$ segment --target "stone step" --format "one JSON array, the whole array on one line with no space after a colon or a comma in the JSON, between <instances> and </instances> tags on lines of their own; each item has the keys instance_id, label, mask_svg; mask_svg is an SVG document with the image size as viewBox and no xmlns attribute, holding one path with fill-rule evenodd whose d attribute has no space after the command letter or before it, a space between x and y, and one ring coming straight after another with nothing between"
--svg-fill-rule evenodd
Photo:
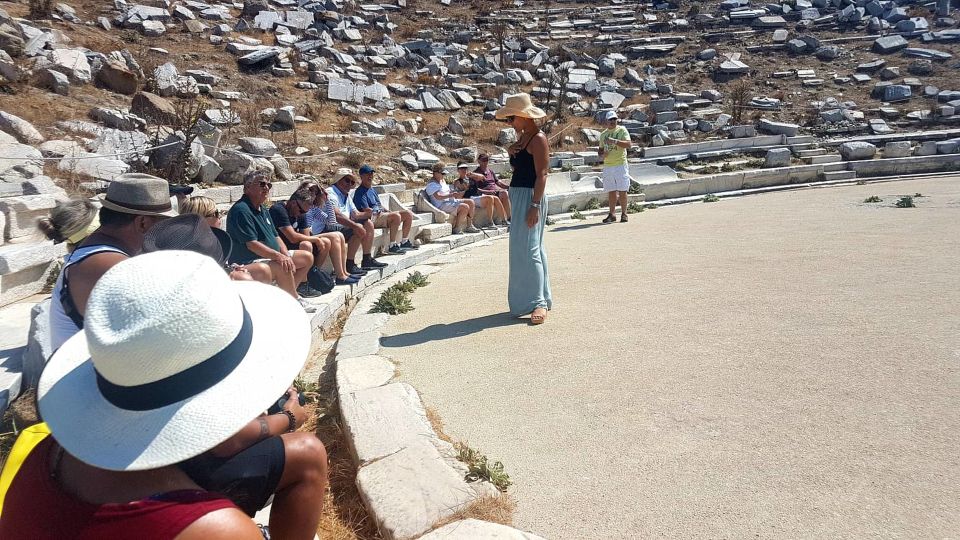
<instances>
[{"instance_id":1,"label":"stone step","mask_svg":"<svg viewBox=\"0 0 960 540\"><path fill-rule=\"evenodd\" d=\"M848 180L857 178L857 174L855 171L844 170L840 171L825 171L823 177L824 175L824 180L829 181Z\"/></svg>"},{"instance_id":2,"label":"stone step","mask_svg":"<svg viewBox=\"0 0 960 540\"><path fill-rule=\"evenodd\" d=\"M452 234L439 239L435 242L447 244L451 250L452 249L466 245L489 238L497 237L508 232L508 227L491 227L478 233L454 235Z\"/></svg>"},{"instance_id":3,"label":"stone step","mask_svg":"<svg viewBox=\"0 0 960 540\"><path fill-rule=\"evenodd\" d=\"M433 223L422 227L421 227L419 235L424 243L434 242L442 238L452 234L452 226L448 223Z\"/></svg>"},{"instance_id":4,"label":"stone step","mask_svg":"<svg viewBox=\"0 0 960 540\"><path fill-rule=\"evenodd\" d=\"M822 170L826 173L827 172L831 172L844 171L848 170L847 162L839 162L829 163L823 164Z\"/></svg>"},{"instance_id":5,"label":"stone step","mask_svg":"<svg viewBox=\"0 0 960 540\"><path fill-rule=\"evenodd\" d=\"M796 155L801 158L813 156L817 156L826 154L826 150L822 148L812 148L795 151Z\"/></svg>"},{"instance_id":6,"label":"stone step","mask_svg":"<svg viewBox=\"0 0 960 540\"><path fill-rule=\"evenodd\" d=\"M799 144L792 144L787 146L792 152L797 153L804 150L809 150L813 149L818 148L816 143L803 143Z\"/></svg>"},{"instance_id":7,"label":"stone step","mask_svg":"<svg viewBox=\"0 0 960 540\"><path fill-rule=\"evenodd\" d=\"M46 284L50 275L59 265L55 264L66 254L66 243L54 244L50 241L37 242L11 244L0 246L0 306L5 306L41 292Z\"/></svg>"},{"instance_id":8,"label":"stone step","mask_svg":"<svg viewBox=\"0 0 960 540\"><path fill-rule=\"evenodd\" d=\"M810 143L816 142L816 137L808 135L804 135L800 136L787 137L786 140L788 145Z\"/></svg>"},{"instance_id":9,"label":"stone step","mask_svg":"<svg viewBox=\"0 0 960 540\"><path fill-rule=\"evenodd\" d=\"M5 411L9 404L19 395L22 388L22 380L23 356L26 349L31 321L31 311L36 302L30 301L23 301L0 308L0 416Z\"/></svg>"},{"instance_id":10,"label":"stone step","mask_svg":"<svg viewBox=\"0 0 960 540\"><path fill-rule=\"evenodd\" d=\"M825 154L819 155L809 156L802 158L805 163L810 164L819 164L834 163L843 161L842 157L838 154Z\"/></svg>"}]
</instances>

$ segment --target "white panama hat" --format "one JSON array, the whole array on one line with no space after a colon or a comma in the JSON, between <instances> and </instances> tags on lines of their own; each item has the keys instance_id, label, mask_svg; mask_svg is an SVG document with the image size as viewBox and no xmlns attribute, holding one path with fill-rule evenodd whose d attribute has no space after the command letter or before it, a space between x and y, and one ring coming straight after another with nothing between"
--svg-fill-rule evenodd
<instances>
[{"instance_id":1,"label":"white panama hat","mask_svg":"<svg viewBox=\"0 0 960 540\"><path fill-rule=\"evenodd\" d=\"M90 465L108 470L127 471L152 469L176 463L202 453L231 437L278 398L296 377L305 362L311 342L310 323L296 301L278 288L254 282L233 282L211 257L184 251L164 251L136 256L116 265L103 275L89 295L83 329L68 340L52 357L41 376L38 387L40 412L58 443L72 455Z\"/></svg>"}]
</instances>

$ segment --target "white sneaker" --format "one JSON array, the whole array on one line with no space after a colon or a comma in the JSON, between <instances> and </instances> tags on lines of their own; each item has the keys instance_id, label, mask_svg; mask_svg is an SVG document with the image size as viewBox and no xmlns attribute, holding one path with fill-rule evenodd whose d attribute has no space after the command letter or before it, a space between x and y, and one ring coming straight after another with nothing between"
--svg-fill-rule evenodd
<instances>
[{"instance_id":1,"label":"white sneaker","mask_svg":"<svg viewBox=\"0 0 960 540\"><path fill-rule=\"evenodd\" d=\"M473 224L468 224L463 230L464 232L472 234L481 232L480 230L476 228Z\"/></svg>"},{"instance_id":2,"label":"white sneaker","mask_svg":"<svg viewBox=\"0 0 960 540\"><path fill-rule=\"evenodd\" d=\"M298 301L306 313L312 313L316 312L317 307L311 304L303 298L299 296Z\"/></svg>"}]
</instances>

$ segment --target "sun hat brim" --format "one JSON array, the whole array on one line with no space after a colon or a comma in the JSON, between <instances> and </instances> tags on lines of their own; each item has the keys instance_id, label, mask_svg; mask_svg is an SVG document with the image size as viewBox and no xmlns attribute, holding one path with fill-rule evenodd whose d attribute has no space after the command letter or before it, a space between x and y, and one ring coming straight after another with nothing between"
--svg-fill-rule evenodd
<instances>
[{"instance_id":1,"label":"sun hat brim","mask_svg":"<svg viewBox=\"0 0 960 540\"><path fill-rule=\"evenodd\" d=\"M189 398L158 409L143 411L133 411L117 407L105 399L98 388L96 374L88 349L85 334L82 330L68 340L51 358L41 376L38 387L39 410L57 442L73 456L94 467L118 471L149 470L177 463L209 450L229 438L266 409L284 393L305 363L311 342L310 324L302 309L293 298L277 288L255 282L231 282L238 292L251 319L253 330L251 344L244 358L232 372L213 386Z\"/></svg>"},{"instance_id":2,"label":"sun hat brim","mask_svg":"<svg viewBox=\"0 0 960 540\"><path fill-rule=\"evenodd\" d=\"M546 113L540 108L531 105L531 106L522 109L510 108L505 106L497 110L495 114L496 119L501 120L509 116L516 116L534 119L539 119L545 117Z\"/></svg>"},{"instance_id":3,"label":"sun hat brim","mask_svg":"<svg viewBox=\"0 0 960 540\"><path fill-rule=\"evenodd\" d=\"M137 215L168 217L176 217L178 214L177 210L171 206L169 210L159 212L135 209L123 206L106 199L106 195L101 195L98 198L101 205L108 209L123 213Z\"/></svg>"}]
</instances>

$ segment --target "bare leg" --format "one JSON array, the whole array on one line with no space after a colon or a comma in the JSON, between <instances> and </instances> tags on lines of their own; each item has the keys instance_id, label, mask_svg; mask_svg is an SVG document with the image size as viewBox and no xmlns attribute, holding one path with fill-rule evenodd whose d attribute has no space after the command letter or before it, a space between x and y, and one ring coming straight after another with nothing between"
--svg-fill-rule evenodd
<instances>
[{"instance_id":1,"label":"bare leg","mask_svg":"<svg viewBox=\"0 0 960 540\"><path fill-rule=\"evenodd\" d=\"M319 524L328 477L327 453L322 443L311 433L288 433L281 436L284 445L285 455L284 469L274 497L269 525L271 536L280 539L309 540L314 538Z\"/></svg>"},{"instance_id":2,"label":"bare leg","mask_svg":"<svg viewBox=\"0 0 960 540\"><path fill-rule=\"evenodd\" d=\"M404 210L400 212L401 223L402 221L401 238L404 239L409 239L413 218L413 213L407 210Z\"/></svg>"},{"instance_id":3,"label":"bare leg","mask_svg":"<svg viewBox=\"0 0 960 540\"><path fill-rule=\"evenodd\" d=\"M306 276L310 268L313 264L313 256L311 251L295 250L291 252L296 269L294 275L295 285L298 285L306 280Z\"/></svg>"},{"instance_id":4,"label":"bare leg","mask_svg":"<svg viewBox=\"0 0 960 540\"><path fill-rule=\"evenodd\" d=\"M621 215L627 215L627 208L628 204L627 202L628 196L628 192L624 191L619 192L619 199L621 210Z\"/></svg>"},{"instance_id":5,"label":"bare leg","mask_svg":"<svg viewBox=\"0 0 960 540\"><path fill-rule=\"evenodd\" d=\"M269 265L265 263L254 263L245 265L245 267L248 271L253 279L261 283L270 284L273 282L273 274Z\"/></svg>"},{"instance_id":6,"label":"bare leg","mask_svg":"<svg viewBox=\"0 0 960 540\"><path fill-rule=\"evenodd\" d=\"M296 283L294 283L294 275L292 272L286 271L278 263L271 261L269 265L273 278L276 280L278 287L285 291L293 297L298 299L298 295L296 291Z\"/></svg>"},{"instance_id":7,"label":"bare leg","mask_svg":"<svg viewBox=\"0 0 960 540\"><path fill-rule=\"evenodd\" d=\"M346 248L342 234L335 232L330 233L325 233L321 236L330 242L330 259L335 273L339 279L344 279L348 277L344 264L343 254Z\"/></svg>"},{"instance_id":8,"label":"bare leg","mask_svg":"<svg viewBox=\"0 0 960 540\"><path fill-rule=\"evenodd\" d=\"M328 238L320 237L314 237L313 244L315 246L314 253L314 265L319 271L331 250L331 242Z\"/></svg>"},{"instance_id":9,"label":"bare leg","mask_svg":"<svg viewBox=\"0 0 960 540\"><path fill-rule=\"evenodd\" d=\"M372 222L368 220L363 225L365 232L362 244L363 252L363 256L371 255L372 247L374 239L374 235L375 231Z\"/></svg>"},{"instance_id":10,"label":"bare leg","mask_svg":"<svg viewBox=\"0 0 960 540\"><path fill-rule=\"evenodd\" d=\"M617 201L617 191L612 191L608 193L608 197L609 215L612 216L615 214L616 205Z\"/></svg>"},{"instance_id":11,"label":"bare leg","mask_svg":"<svg viewBox=\"0 0 960 540\"><path fill-rule=\"evenodd\" d=\"M505 209L502 203L499 198L495 196L491 196L491 201L494 207L494 219L502 223L506 221L506 216Z\"/></svg>"},{"instance_id":12,"label":"bare leg","mask_svg":"<svg viewBox=\"0 0 960 540\"><path fill-rule=\"evenodd\" d=\"M505 213L505 219L508 219L511 214L511 205L508 191L504 190L499 192L499 199L504 209Z\"/></svg>"},{"instance_id":13,"label":"bare leg","mask_svg":"<svg viewBox=\"0 0 960 540\"><path fill-rule=\"evenodd\" d=\"M399 213L391 213L387 215L387 222L389 230L389 237L391 245L397 242L397 235L399 231L401 220Z\"/></svg>"},{"instance_id":14,"label":"bare leg","mask_svg":"<svg viewBox=\"0 0 960 540\"><path fill-rule=\"evenodd\" d=\"M360 232L354 231L347 245L348 246L347 253L347 262L355 262L357 252L364 240L365 232ZM363 228L361 231L365 231Z\"/></svg>"},{"instance_id":15,"label":"bare leg","mask_svg":"<svg viewBox=\"0 0 960 540\"><path fill-rule=\"evenodd\" d=\"M493 224L496 209L495 206L496 197L488 195L484 195L482 198L483 202L483 206L486 211L488 221Z\"/></svg>"}]
</instances>

